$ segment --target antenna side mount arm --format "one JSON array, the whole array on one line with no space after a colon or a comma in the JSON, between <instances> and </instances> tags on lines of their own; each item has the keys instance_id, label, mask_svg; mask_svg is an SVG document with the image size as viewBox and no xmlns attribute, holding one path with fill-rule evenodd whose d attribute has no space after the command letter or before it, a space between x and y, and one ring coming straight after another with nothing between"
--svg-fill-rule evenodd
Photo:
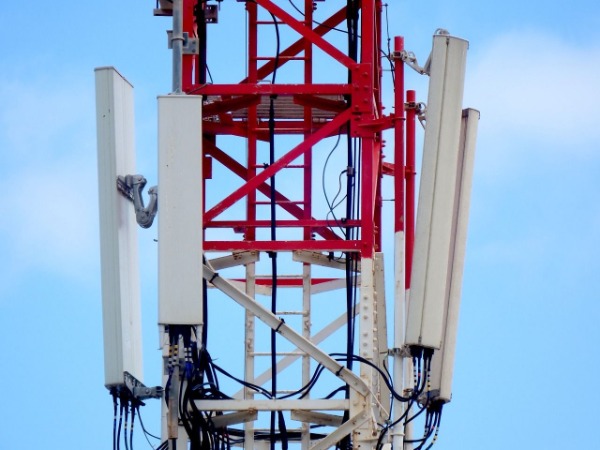
<instances>
[{"instance_id":1,"label":"antenna side mount arm","mask_svg":"<svg viewBox=\"0 0 600 450\"><path fill-rule=\"evenodd\" d=\"M147 183L145 177L141 175L126 175L117 177L117 188L122 194L133 202L136 216L136 221L141 227L146 229L151 227L157 212L158 204L158 190L156 185L152 187L147 191L150 199L147 207L145 205L142 192Z\"/></svg>"}]
</instances>

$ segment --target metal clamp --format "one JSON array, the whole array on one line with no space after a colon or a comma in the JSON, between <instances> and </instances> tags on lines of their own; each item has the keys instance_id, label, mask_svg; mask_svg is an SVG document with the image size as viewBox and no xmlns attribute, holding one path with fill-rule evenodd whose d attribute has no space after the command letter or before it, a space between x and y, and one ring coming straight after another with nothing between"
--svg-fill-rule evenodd
<instances>
[{"instance_id":1,"label":"metal clamp","mask_svg":"<svg viewBox=\"0 0 600 450\"><path fill-rule=\"evenodd\" d=\"M149 204L145 208L142 192L148 181L141 175L126 175L117 177L117 189L126 197L133 202L135 210L136 218L137 223L143 228L149 228L152 224L157 213L158 201L158 194L156 185L147 191L150 198Z\"/></svg>"},{"instance_id":2,"label":"metal clamp","mask_svg":"<svg viewBox=\"0 0 600 450\"><path fill-rule=\"evenodd\" d=\"M173 41L178 39L183 41L182 50L183 54L199 54L199 39L197 38L190 37L188 32L182 32L182 37L174 37L172 29L167 31L168 43L168 48L171 49L173 48Z\"/></svg>"}]
</instances>

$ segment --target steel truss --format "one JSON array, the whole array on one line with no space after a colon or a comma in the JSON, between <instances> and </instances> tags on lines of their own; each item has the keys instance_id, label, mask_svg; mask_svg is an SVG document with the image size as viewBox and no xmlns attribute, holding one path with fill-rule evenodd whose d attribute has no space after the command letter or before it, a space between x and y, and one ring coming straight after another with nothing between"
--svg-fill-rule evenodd
<instances>
[{"instance_id":1,"label":"steel truss","mask_svg":"<svg viewBox=\"0 0 600 450\"><path fill-rule=\"evenodd\" d=\"M221 427L244 422L244 449L268 448L269 442L257 440L261 411L285 411L287 420L301 423L294 438L303 449L324 449L339 445L374 450L383 423L390 418L390 391L373 366L386 371L388 352L394 355L394 379L402 384L402 358L398 350L400 339L388 346L382 244L385 228L382 219L382 177L389 174L395 178L395 222L386 242L395 242L395 310L404 309L405 261L410 261L414 188L413 174L414 128L405 126L404 73L399 57L403 40L397 37L392 55L382 51L382 0L339 1L341 8L319 23L313 22L314 0L297 0L301 15L286 2L267 0L239 1L222 7L245 7L247 18L247 47L246 78L235 84L208 83L206 48L215 5L193 0L183 0L183 32L198 37L198 50L183 54L181 83L184 93L203 96L204 214L205 280L245 309L245 382L268 386L274 375L296 380L299 388L308 384L318 363L349 387L348 394L329 399L285 399L282 391L273 393L277 400L258 399L248 386L236 394L233 400L197 400L197 409L224 413L216 417ZM356 189L347 189L344 217L336 218L331 207L321 207L315 202L314 185L325 169L316 164L315 153L325 139L338 137L349 148L345 184ZM257 319L266 324L279 341L288 341L293 349L276 353L276 370L256 374L257 359L271 354L257 350ZM321 347L336 330L350 327L351 344L339 353L353 353L372 365L352 363L331 356ZM384 57L395 59L395 111L386 115L382 102L382 61ZM343 81L336 83L314 83L316 51L343 69ZM347 311L316 332L311 328L316 317L331 317L327 303L313 298L322 292L332 292L330 302L347 302ZM275 55L262 56L260 43L267 28L273 41L273 27L295 39ZM356 53L340 51L328 37L342 26L356 24ZM273 261L284 252L293 256L285 265L286 275L257 273L259 256L266 253ZM301 292L300 305L269 308L262 303L283 287ZM287 84L275 76L278 70L293 64L302 75L303 83ZM394 129L394 163L383 162L383 130ZM224 135L244 138L245 161L241 161L239 148L228 148ZM276 188L274 183L289 176L298 181L295 189ZM244 277L226 276L228 268L244 266ZM293 327L281 318L298 315L300 326ZM261 153L267 147L272 151L269 163L263 165ZM325 433L314 434L310 425L323 425ZM405 132L409 137L408 159L405 163ZM228 175L217 175L217 163ZM358 286L360 294L353 298L353 288ZM219 252L221 257L211 257L209 252Z\"/></svg>"}]
</instances>

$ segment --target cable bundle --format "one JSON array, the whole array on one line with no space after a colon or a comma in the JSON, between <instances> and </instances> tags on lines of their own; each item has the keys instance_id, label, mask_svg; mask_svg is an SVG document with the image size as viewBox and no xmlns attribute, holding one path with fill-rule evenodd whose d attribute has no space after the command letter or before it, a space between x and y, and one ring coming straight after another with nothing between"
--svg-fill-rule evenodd
<instances>
[{"instance_id":1,"label":"cable bundle","mask_svg":"<svg viewBox=\"0 0 600 450\"><path fill-rule=\"evenodd\" d=\"M110 390L110 393L113 398L114 413L113 426L113 450L120 450L122 441L126 450L133 450L133 436L136 411L139 407L140 402L133 397L127 388L123 387L115 387Z\"/></svg>"}]
</instances>

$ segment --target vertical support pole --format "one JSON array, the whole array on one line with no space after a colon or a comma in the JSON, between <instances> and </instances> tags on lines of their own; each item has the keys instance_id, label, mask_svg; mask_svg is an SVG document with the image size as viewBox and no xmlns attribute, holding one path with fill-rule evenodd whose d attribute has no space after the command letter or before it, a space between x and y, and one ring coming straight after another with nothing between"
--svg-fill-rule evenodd
<instances>
[{"instance_id":1,"label":"vertical support pole","mask_svg":"<svg viewBox=\"0 0 600 450\"><path fill-rule=\"evenodd\" d=\"M404 343L404 339L406 315L406 278L405 273L406 269L405 206L405 147L404 76L404 64L398 55L395 59L394 71L395 79L395 113L396 117L394 133L395 141L394 163L395 167L394 180L395 204L394 233L394 323L393 366L394 386L404 386L404 359L401 353ZM402 449L404 444L404 427L400 417L406 412L406 404L394 399L392 422L398 422L391 431L392 439L392 448L397 449ZM394 37L394 54L399 55L404 49L404 37Z\"/></svg>"},{"instance_id":2,"label":"vertical support pole","mask_svg":"<svg viewBox=\"0 0 600 450\"><path fill-rule=\"evenodd\" d=\"M408 90L406 96L408 107L406 113L406 170L405 174L406 180L406 219L405 223L406 235L406 284L407 290L410 290L410 278L412 269L412 265L414 245L415 221L415 197L416 153L415 120L417 112L416 97L416 92L413 90Z\"/></svg>"},{"instance_id":3,"label":"vertical support pole","mask_svg":"<svg viewBox=\"0 0 600 450\"><path fill-rule=\"evenodd\" d=\"M257 25L258 15L256 2L246 2L248 26L248 79L250 83L258 83L257 75L258 29ZM256 128L258 121L256 106L251 106L248 111L247 166L247 180L251 179L256 175L257 155L257 143ZM256 219L256 190L251 190L247 197L247 220L253 223ZM246 230L246 239L252 241L256 240L256 229L251 227Z\"/></svg>"},{"instance_id":4,"label":"vertical support pole","mask_svg":"<svg viewBox=\"0 0 600 450\"><path fill-rule=\"evenodd\" d=\"M247 76L250 83L258 83L257 76L258 28L257 23L258 16L256 2L246 2L247 18L247 40L248 44L247 53L248 57ZM245 310L245 345L244 349L245 361L245 380L254 383L255 373L255 346L256 318L250 311ZM256 126L258 121L256 106L251 106L248 110L247 166L247 180L252 179L256 175L257 153L257 147ZM255 298L256 292L256 264L252 262L246 266L246 292L250 297ZM244 450L253 450L260 447L254 439L254 422L244 423ZM252 190L247 196L246 217L249 222L253 222L257 219L256 210L256 191ZM256 239L256 228L248 227L245 233L245 239L252 241ZM252 389L244 388L244 399L253 399L254 395Z\"/></svg>"},{"instance_id":5,"label":"vertical support pole","mask_svg":"<svg viewBox=\"0 0 600 450\"><path fill-rule=\"evenodd\" d=\"M310 220L312 216L312 150L304 153L303 159L304 165L303 173L304 177L304 199L304 219ZM312 44L309 40L305 40L304 49L304 85L311 85L313 82L313 72L312 61L313 49ZM309 105L304 108L304 133L305 139L309 136L312 130L312 109ZM312 29L313 11L313 0L305 0L304 8L305 26ZM304 227L303 240L312 240L312 229Z\"/></svg>"},{"instance_id":6,"label":"vertical support pole","mask_svg":"<svg viewBox=\"0 0 600 450\"><path fill-rule=\"evenodd\" d=\"M256 321L255 317L250 311L245 310L245 346L244 350L245 360L245 375L244 379L250 383L254 383L255 373L254 355L255 351L255 333ZM250 297L255 298L256 264L253 262L246 265L246 274L245 293ZM254 422L247 422L244 427L244 450L252 450L255 448L254 435ZM244 389L244 399L249 400L254 399L254 391L246 386Z\"/></svg>"},{"instance_id":7,"label":"vertical support pole","mask_svg":"<svg viewBox=\"0 0 600 450\"><path fill-rule=\"evenodd\" d=\"M302 336L311 340L311 327L312 265L308 263L302 263L303 278L302 309ZM310 220L312 216L312 151L307 151L303 157L303 183L304 219ZM312 64L313 50L312 42L305 40L304 47L304 85L311 85L313 81L313 68ZM304 0L304 23L307 28L313 28L313 0ZM311 358L307 355L302 355L302 386L306 385L310 380ZM304 135L306 139L312 131L312 109L309 105L304 110ZM301 448L310 448L310 423L302 422ZM303 239L307 241L312 239L312 229L306 226L303 230Z\"/></svg>"},{"instance_id":8,"label":"vertical support pole","mask_svg":"<svg viewBox=\"0 0 600 450\"><path fill-rule=\"evenodd\" d=\"M302 263L303 271L303 282L302 305L302 309L303 313L302 318L302 336L309 340L311 339L311 297L312 293L311 284L311 276L312 269L311 264L306 263ZM302 357L302 385L304 386L309 382L310 376L310 364L311 358L305 354ZM309 448L310 444L310 424L306 422L302 422L302 448ZM306 398L309 398L311 392L308 392Z\"/></svg>"},{"instance_id":9,"label":"vertical support pole","mask_svg":"<svg viewBox=\"0 0 600 450\"><path fill-rule=\"evenodd\" d=\"M360 193L361 226L361 273L358 352L360 356L371 362L375 363L377 357L376 320L377 311L376 294L374 284L374 255L377 245L380 222L376 221L378 217L377 206L377 193L380 173L381 143L380 133L366 134L361 134L361 170ZM361 2L361 23L360 62L362 66L360 76L366 78L372 89L373 96L369 100L371 111L362 115L362 119L369 120L378 117L381 112L381 107L379 87L380 65L379 53L380 23L378 18L381 12L381 2L376 0ZM375 448L378 431L373 419L379 416L379 407L374 396L365 397L354 394L351 398L351 416L357 412L356 408L368 411L370 419L356 429L353 435L353 446L362 450L371 450ZM360 368L360 376L370 388L372 392L377 392L377 375L372 367L362 364Z\"/></svg>"},{"instance_id":10,"label":"vertical support pole","mask_svg":"<svg viewBox=\"0 0 600 450\"><path fill-rule=\"evenodd\" d=\"M376 348L376 299L374 273L375 269L373 257L362 257L361 262L360 305L358 314L359 320L359 344L358 353L360 357L376 365ZM378 416L378 406L374 395L363 395L356 392L352 392L351 398L350 417L367 410L370 418L354 431L353 440L354 447L363 450L370 450L375 448L377 433L374 418ZM373 393L377 393L377 375L374 369L368 365L360 364L360 376Z\"/></svg>"},{"instance_id":11,"label":"vertical support pole","mask_svg":"<svg viewBox=\"0 0 600 450\"><path fill-rule=\"evenodd\" d=\"M199 71L198 56L197 54L193 54L189 53L182 55L182 79L181 84L183 92L189 90L191 85L195 82L194 78L198 79ZM182 31L188 33L188 37L200 34L195 32L195 26L194 7L196 3L196 0L183 0L183 8ZM197 24L201 26L205 26L205 24Z\"/></svg>"},{"instance_id":12,"label":"vertical support pole","mask_svg":"<svg viewBox=\"0 0 600 450\"><path fill-rule=\"evenodd\" d=\"M374 260L374 284L376 304L376 315L375 319L376 329L376 358L374 362L380 368L386 367L386 363L388 358L387 319L387 313L385 287L384 252L376 252ZM380 406L378 413L376 416L378 424L385 423L390 417L390 390L381 375L377 375L377 389L376 393Z\"/></svg>"},{"instance_id":13,"label":"vertical support pole","mask_svg":"<svg viewBox=\"0 0 600 450\"><path fill-rule=\"evenodd\" d=\"M173 8L172 12L173 22L173 31L171 39L172 43L172 69L173 73L172 88L172 92L178 94L182 92L182 73L183 43L184 39L183 34L183 11L182 0L173 0Z\"/></svg>"},{"instance_id":14,"label":"vertical support pole","mask_svg":"<svg viewBox=\"0 0 600 450\"><path fill-rule=\"evenodd\" d=\"M406 186L405 206L406 216L405 220L406 240L405 246L406 250L406 276L405 281L406 285L405 298L405 318L407 314L408 304L410 301L410 280L412 269L414 246L415 224L415 186L416 164L416 117L418 110L416 103L416 92L413 90L407 90L406 95L407 104L406 111L406 166L405 170ZM406 358L404 370L404 381L403 386L407 389L414 387L411 375L412 369L412 362L410 358ZM414 422L410 422L404 430L404 434L405 440L411 440L413 435L412 431ZM405 444L404 450L412 450L413 444Z\"/></svg>"},{"instance_id":15,"label":"vertical support pole","mask_svg":"<svg viewBox=\"0 0 600 450\"><path fill-rule=\"evenodd\" d=\"M373 47L372 51L373 77L373 98L375 105L375 117L380 117L383 115L382 102L382 94L381 90L383 73L381 65L382 34L381 21L381 17L383 8L381 0L375 0L374 4L373 19ZM378 159L375 161L377 174L376 181L376 196L374 217L375 221L375 251L382 252L382 236L383 232L382 213L382 207L383 203L381 191L382 187L383 140L381 132L377 132L374 137L376 145L378 148L377 153Z\"/></svg>"}]
</instances>

